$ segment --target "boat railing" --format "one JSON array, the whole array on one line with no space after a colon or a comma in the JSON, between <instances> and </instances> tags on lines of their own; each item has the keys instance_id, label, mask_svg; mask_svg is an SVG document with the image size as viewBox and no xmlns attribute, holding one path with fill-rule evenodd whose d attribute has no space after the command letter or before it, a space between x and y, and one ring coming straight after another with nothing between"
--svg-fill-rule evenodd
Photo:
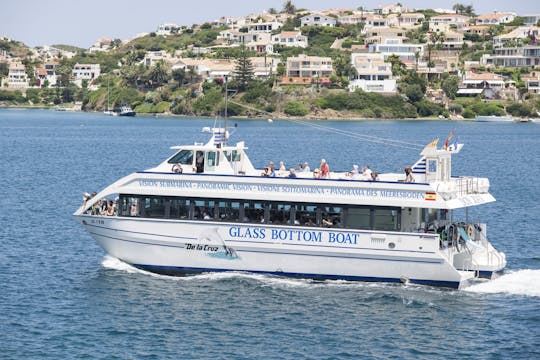
<instances>
[{"instance_id":1,"label":"boat railing","mask_svg":"<svg viewBox=\"0 0 540 360\"><path fill-rule=\"evenodd\" d=\"M437 187L437 192L446 193L453 193L460 196L472 194L477 194L484 193L488 192L489 188L489 183L488 179L484 178L474 177L460 177L456 178L452 178L445 182L440 183Z\"/></svg>"}]
</instances>

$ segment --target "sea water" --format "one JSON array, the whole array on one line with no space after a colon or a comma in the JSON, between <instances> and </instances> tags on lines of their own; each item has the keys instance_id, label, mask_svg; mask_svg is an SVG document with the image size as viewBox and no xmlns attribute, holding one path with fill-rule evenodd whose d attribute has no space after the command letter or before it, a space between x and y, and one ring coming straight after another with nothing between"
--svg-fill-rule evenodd
<instances>
[{"instance_id":1,"label":"sea water","mask_svg":"<svg viewBox=\"0 0 540 360\"><path fill-rule=\"evenodd\" d=\"M527 359L540 358L540 244L539 234L540 125L531 123L488 123L433 121L314 122L352 134L362 134L423 145L454 130L459 141L466 144L461 153L453 157L453 174L489 177L496 202L470 210L470 219L488 222L488 239L507 256L508 268L504 275L492 281L481 280L460 291L421 286L339 281L320 282L243 273L216 273L176 278L145 273L106 255L70 216L81 203L83 192L98 191L124 175L156 165L173 152L169 146L207 141L208 134L201 133L201 127L215 125L212 119L122 118L94 114L25 110L0 110L1 187L0 193L0 358L11 359L338 359L379 358L383 359L422 358ZM270 162L284 161L288 168L307 160L313 170L324 157L333 170L349 170L355 164L381 172L395 171L418 160L418 152L406 147L393 147L387 142L322 131L316 127L287 122L238 120L231 142L245 141L253 164L260 168Z\"/></svg>"}]
</instances>

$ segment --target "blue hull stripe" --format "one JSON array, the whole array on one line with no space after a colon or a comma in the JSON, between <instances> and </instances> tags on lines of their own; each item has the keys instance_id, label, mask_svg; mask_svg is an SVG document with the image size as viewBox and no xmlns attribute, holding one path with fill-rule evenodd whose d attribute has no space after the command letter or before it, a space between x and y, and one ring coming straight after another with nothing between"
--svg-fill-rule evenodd
<instances>
[{"instance_id":1,"label":"blue hull stripe","mask_svg":"<svg viewBox=\"0 0 540 360\"><path fill-rule=\"evenodd\" d=\"M297 278L305 278L319 280L341 280L354 281L377 282L389 282L398 283L402 281L398 278L367 277L363 276L337 275L297 273L260 271L248 271L249 273L282 276ZM163 266L136 264L131 264L135 267L147 271L160 274L173 276L193 274L208 272L238 272L239 270L222 269L200 268L183 267ZM442 287L459 288L459 282L435 280L415 279L408 279L409 283Z\"/></svg>"}]
</instances>

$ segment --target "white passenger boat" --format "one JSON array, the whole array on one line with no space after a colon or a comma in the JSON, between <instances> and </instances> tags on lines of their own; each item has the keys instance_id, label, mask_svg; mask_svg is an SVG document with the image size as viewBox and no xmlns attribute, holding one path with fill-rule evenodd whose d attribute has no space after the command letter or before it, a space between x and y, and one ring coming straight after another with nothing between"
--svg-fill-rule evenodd
<instances>
[{"instance_id":1,"label":"white passenger boat","mask_svg":"<svg viewBox=\"0 0 540 360\"><path fill-rule=\"evenodd\" d=\"M439 149L431 143L421 153L421 158L411 167L415 182L406 182L403 173L384 173L375 180L348 173L331 172L326 180L314 178L312 173L297 173L295 179L279 173L274 177L261 176L262 170L254 168L248 157L244 141L232 146L227 145L228 133L222 128L213 128L211 140L206 144L172 147L177 151L156 167L131 174L115 182L85 202L73 215L108 254L141 269L166 275L219 271L243 271L306 278L418 283L456 288L479 276L490 277L506 268L505 254L497 251L488 241L486 224L454 218L453 211L496 201L489 191L489 179L451 175L451 157L462 149L462 143L450 149ZM116 211L100 215L99 203L118 198Z\"/></svg>"},{"instance_id":2,"label":"white passenger boat","mask_svg":"<svg viewBox=\"0 0 540 360\"><path fill-rule=\"evenodd\" d=\"M494 116L496 115L485 116L477 115L475 119L476 121L481 122L512 122L514 121L512 117L510 116Z\"/></svg>"}]
</instances>

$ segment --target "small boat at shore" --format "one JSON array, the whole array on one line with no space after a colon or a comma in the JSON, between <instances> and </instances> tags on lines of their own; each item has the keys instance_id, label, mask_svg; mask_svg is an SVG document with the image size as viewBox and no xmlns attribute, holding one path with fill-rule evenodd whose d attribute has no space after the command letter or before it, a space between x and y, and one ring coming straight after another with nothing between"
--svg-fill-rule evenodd
<instances>
[{"instance_id":1,"label":"small boat at shore","mask_svg":"<svg viewBox=\"0 0 540 360\"><path fill-rule=\"evenodd\" d=\"M486 116L477 115L475 119L478 122L512 122L514 121L512 117L510 116L498 116L494 115Z\"/></svg>"},{"instance_id":2,"label":"small boat at shore","mask_svg":"<svg viewBox=\"0 0 540 360\"><path fill-rule=\"evenodd\" d=\"M136 113L131 107L127 106L121 106L118 111L114 113L118 116L129 116L131 117L136 115Z\"/></svg>"}]
</instances>

